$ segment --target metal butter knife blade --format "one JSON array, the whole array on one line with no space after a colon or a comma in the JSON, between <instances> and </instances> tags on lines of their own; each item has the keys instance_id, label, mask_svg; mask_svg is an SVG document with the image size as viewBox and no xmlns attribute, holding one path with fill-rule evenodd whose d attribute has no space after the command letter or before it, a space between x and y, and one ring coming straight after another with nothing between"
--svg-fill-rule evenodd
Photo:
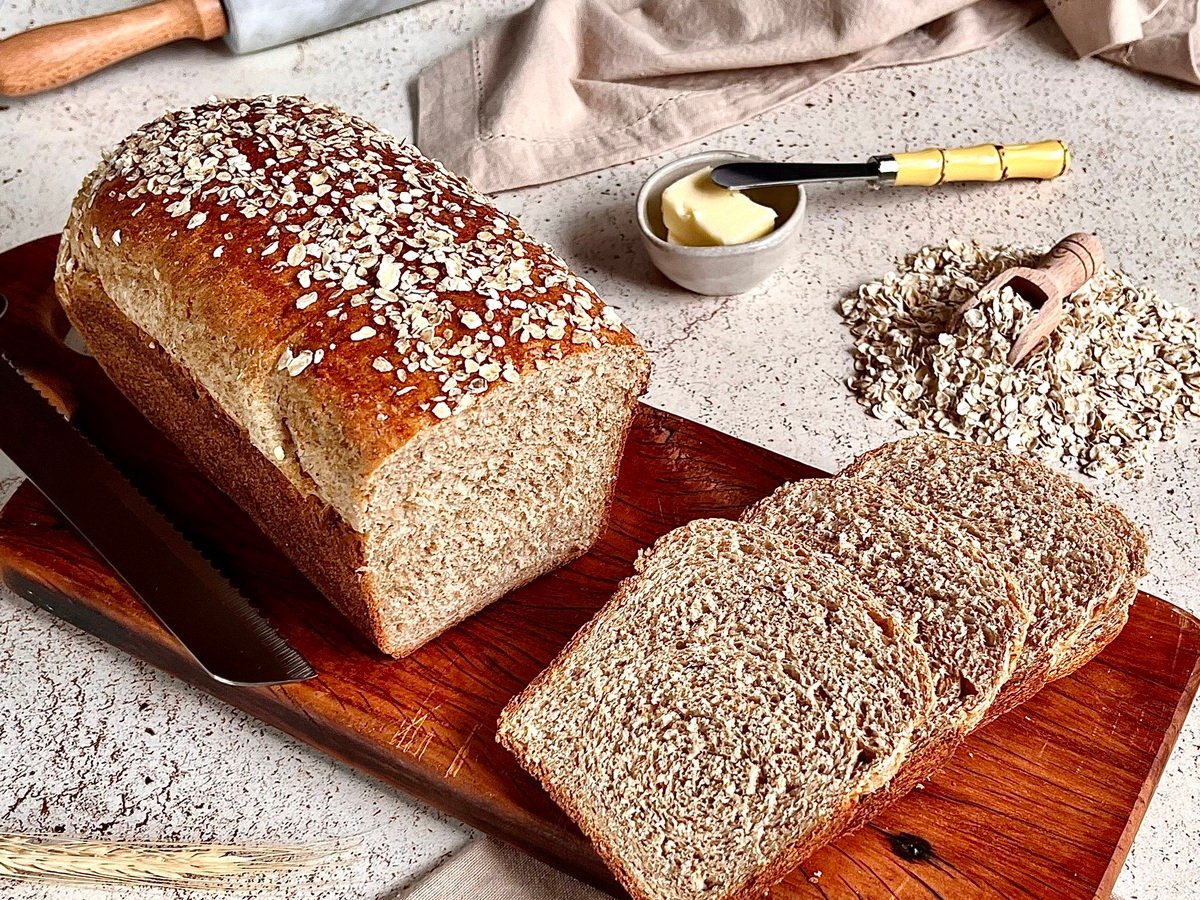
<instances>
[{"instance_id":1,"label":"metal butter knife blade","mask_svg":"<svg viewBox=\"0 0 1200 900\"><path fill-rule=\"evenodd\" d=\"M269 685L301 681L315 676L316 672L178 530L93 446L7 358L0 353L0 447L117 573L213 679L232 685Z\"/></svg>"},{"instance_id":2,"label":"metal butter knife blade","mask_svg":"<svg viewBox=\"0 0 1200 900\"><path fill-rule=\"evenodd\" d=\"M743 190L787 185L847 181L862 181L885 180L896 172L890 157L874 157L865 162L847 163L814 163L762 162L754 161L723 164L713 169L711 177L713 182L728 189Z\"/></svg>"}]
</instances>

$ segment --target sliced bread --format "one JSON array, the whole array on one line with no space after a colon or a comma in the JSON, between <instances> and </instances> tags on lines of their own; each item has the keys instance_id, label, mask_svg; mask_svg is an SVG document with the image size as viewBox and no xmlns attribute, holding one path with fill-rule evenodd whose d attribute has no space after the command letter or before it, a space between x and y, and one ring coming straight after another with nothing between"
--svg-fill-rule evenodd
<instances>
[{"instance_id":1,"label":"sliced bread","mask_svg":"<svg viewBox=\"0 0 1200 900\"><path fill-rule=\"evenodd\" d=\"M814 479L787 484L745 512L742 521L765 527L788 540L830 554L860 579L902 625L910 626L930 660L936 697L923 738L940 742L963 734L980 721L1015 667L1031 618L1007 575L984 555L978 541L958 525L946 521L889 489L861 479Z\"/></svg>"},{"instance_id":2,"label":"sliced bread","mask_svg":"<svg viewBox=\"0 0 1200 900\"><path fill-rule=\"evenodd\" d=\"M787 484L745 512L741 520L768 528L786 539L828 553L849 569L877 596L900 623L910 628L930 659L936 698L926 723L915 732L910 757L890 783L861 801L848 824L850 828L860 826L923 781L953 755L970 730L982 722L1016 666L1031 618L1012 580L984 555L978 541L963 529L887 489L860 479L813 479Z\"/></svg>"},{"instance_id":3,"label":"sliced bread","mask_svg":"<svg viewBox=\"0 0 1200 900\"><path fill-rule=\"evenodd\" d=\"M638 561L637 572L538 678L505 708L497 735L580 826L632 896L644 900L718 900L756 896L846 826L860 797L884 785L903 763L912 734L923 723L932 702L932 683L926 655L844 568L754 525L700 519L663 537Z\"/></svg>"},{"instance_id":4,"label":"sliced bread","mask_svg":"<svg viewBox=\"0 0 1200 900\"><path fill-rule=\"evenodd\" d=\"M1013 456L1002 449L926 434L887 444L860 457L841 475L866 480L890 488L946 518L956 519L981 540L987 555L1013 577L1034 616L1018 668L994 711L1001 712L1031 695L1050 679L1062 676L1092 657L1119 630L1133 595L1129 589L1145 566L1145 544L1137 529L1075 482L1039 463Z\"/></svg>"}]
</instances>

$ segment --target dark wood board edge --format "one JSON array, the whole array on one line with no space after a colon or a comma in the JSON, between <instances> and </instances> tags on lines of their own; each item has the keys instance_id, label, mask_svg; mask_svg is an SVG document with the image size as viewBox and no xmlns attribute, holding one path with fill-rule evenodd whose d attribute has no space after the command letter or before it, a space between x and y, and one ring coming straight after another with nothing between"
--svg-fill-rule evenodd
<instances>
[{"instance_id":1,"label":"dark wood board edge","mask_svg":"<svg viewBox=\"0 0 1200 900\"><path fill-rule=\"evenodd\" d=\"M1110 897L1126 861L1129 852L1181 732L1200 687L1200 657L1193 659L1193 665L1180 694L1173 714L1152 762L1136 801L1130 812L1124 828L1116 844L1111 860L1101 879L1096 896L1100 898ZM1182 625L1200 629L1200 618L1164 600L1164 605L1181 620Z\"/></svg>"}]
</instances>

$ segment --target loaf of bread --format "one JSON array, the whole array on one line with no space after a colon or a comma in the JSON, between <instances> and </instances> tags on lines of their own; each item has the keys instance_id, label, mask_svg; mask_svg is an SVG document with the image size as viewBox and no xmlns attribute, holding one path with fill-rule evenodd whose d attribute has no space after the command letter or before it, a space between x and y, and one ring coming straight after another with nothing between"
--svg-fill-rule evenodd
<instances>
[{"instance_id":1,"label":"loaf of bread","mask_svg":"<svg viewBox=\"0 0 1200 900\"><path fill-rule=\"evenodd\" d=\"M859 798L885 784L896 773L932 703L931 676L925 654L843 567L792 545L760 527L721 520L698 520L659 539L605 608L580 631L556 661L503 711L497 735L583 829L631 895L642 900L754 898L848 824Z\"/></svg>"},{"instance_id":2,"label":"loaf of bread","mask_svg":"<svg viewBox=\"0 0 1200 900\"><path fill-rule=\"evenodd\" d=\"M648 359L614 312L548 248L527 237L515 220L412 146L337 110L292 96L211 102L164 116L127 138L87 179L72 209L61 247L55 285L68 316L111 379L197 466L241 505L311 580L386 652L401 656L510 590L586 551L603 527L629 419L648 378Z\"/></svg>"}]
</instances>

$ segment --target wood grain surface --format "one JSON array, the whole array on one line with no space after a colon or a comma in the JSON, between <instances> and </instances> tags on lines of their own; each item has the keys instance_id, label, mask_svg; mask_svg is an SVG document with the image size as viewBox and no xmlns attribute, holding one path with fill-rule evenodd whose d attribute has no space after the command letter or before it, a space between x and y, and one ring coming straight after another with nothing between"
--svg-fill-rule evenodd
<instances>
[{"instance_id":1,"label":"wood grain surface","mask_svg":"<svg viewBox=\"0 0 1200 900\"><path fill-rule=\"evenodd\" d=\"M121 397L91 360L62 343L68 327L49 286L57 239L48 238L0 255L0 290L13 304L0 326L0 348L59 395L77 423L205 548L321 674L313 682L280 688L236 689L209 681L34 488L24 484L0 514L0 574L13 589L75 624L325 751L553 864L615 892L607 873L578 831L494 741L494 723L503 704L532 678L607 598L641 546L678 524L700 516L733 516L785 480L820 476L814 469L667 413L641 406L621 472L611 526L592 553L494 604L403 661L390 660L374 650L306 583L233 504L198 475ZM884 898L1080 898L1108 895L1200 680L1200 622L1164 601L1142 594L1123 633L1096 660L971 737L945 770L866 827L818 853L771 893L773 897Z\"/></svg>"}]
</instances>

